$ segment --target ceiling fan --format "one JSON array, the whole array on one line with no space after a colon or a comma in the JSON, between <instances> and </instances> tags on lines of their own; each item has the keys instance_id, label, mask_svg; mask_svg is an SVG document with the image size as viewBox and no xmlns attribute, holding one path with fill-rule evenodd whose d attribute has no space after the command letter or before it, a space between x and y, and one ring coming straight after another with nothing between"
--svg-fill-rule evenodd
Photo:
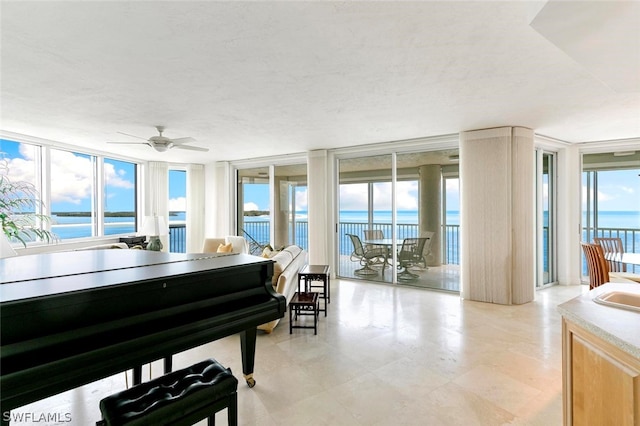
<instances>
[{"instance_id":1,"label":"ceiling fan","mask_svg":"<svg viewBox=\"0 0 640 426\"><path fill-rule=\"evenodd\" d=\"M175 148L206 152L210 149L206 148L187 145L184 145L188 143L195 142L195 139L191 137L186 137L173 139L163 136L164 126L155 126L160 135L156 136L153 136L147 139L137 136L121 132L117 132L120 134L144 140L144 142L133 142L109 141L106 143L121 144L145 144L153 148L159 152L164 152L170 149Z\"/></svg>"}]
</instances>

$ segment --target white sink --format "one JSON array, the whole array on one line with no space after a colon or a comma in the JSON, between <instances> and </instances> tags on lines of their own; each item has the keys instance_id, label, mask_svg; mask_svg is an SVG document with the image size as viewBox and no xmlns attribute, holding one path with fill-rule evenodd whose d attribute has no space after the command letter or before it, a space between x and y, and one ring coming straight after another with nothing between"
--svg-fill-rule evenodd
<instances>
[{"instance_id":1,"label":"white sink","mask_svg":"<svg viewBox=\"0 0 640 426\"><path fill-rule=\"evenodd\" d=\"M597 303L608 306L636 311L640 312L640 294L617 291L609 291L601 294L594 298L593 300Z\"/></svg>"}]
</instances>

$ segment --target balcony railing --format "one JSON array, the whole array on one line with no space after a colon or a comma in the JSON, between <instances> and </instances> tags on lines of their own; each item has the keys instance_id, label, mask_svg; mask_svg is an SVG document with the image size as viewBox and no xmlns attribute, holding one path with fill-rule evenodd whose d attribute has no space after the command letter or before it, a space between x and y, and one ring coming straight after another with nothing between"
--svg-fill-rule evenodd
<instances>
[{"instance_id":1,"label":"balcony railing","mask_svg":"<svg viewBox=\"0 0 640 426\"><path fill-rule=\"evenodd\" d=\"M383 234L389 238L392 234L392 224L374 224L370 225L366 223L342 222L339 225L339 234L340 238L339 245L339 251L340 255L349 255L353 250L353 246L346 234L351 234L358 235L361 239L364 234L364 230L381 230ZM459 264L459 225L447 225L444 227L446 236L443 249L444 258L442 263L449 264ZM405 238L414 238L419 237L419 226L416 224L397 224L397 239L401 240ZM432 246L432 251L436 248Z\"/></svg>"},{"instance_id":2,"label":"balcony railing","mask_svg":"<svg viewBox=\"0 0 640 426\"><path fill-rule=\"evenodd\" d=\"M634 253L640 253L640 229L628 228L601 228L593 229L583 228L582 236L582 240L590 242L596 237L609 238L620 238L625 252ZM627 272L636 273L640 273L640 265L627 265ZM586 268L586 263L583 257L583 266L582 271L585 276L587 275Z\"/></svg>"},{"instance_id":3,"label":"balcony railing","mask_svg":"<svg viewBox=\"0 0 640 426\"><path fill-rule=\"evenodd\" d=\"M584 228L583 233L583 241L592 241L595 236L602 237L621 237L626 252L640 252L640 229L618 228L600 228L595 232ZM365 223L341 222L339 226L339 254L348 256L352 251L352 245L346 233L354 234L362 237L365 229L377 229L382 231L384 235L391 236L392 224L376 224L370 225ZM443 264L459 264L460 240L459 225L446 225L444 229L445 235L443 250ZM263 246L269 243L270 225L269 221L244 221L244 231L257 242L256 247ZM169 239L171 252L186 252L186 228L184 224L170 224L170 234ZM295 229L296 245L308 250L308 223L304 221L297 221ZM419 227L415 224L398 224L398 239L418 237ZM640 273L640 265L628 265L628 272ZM545 227L545 248L547 232ZM583 268L583 274L586 274L586 268Z\"/></svg>"},{"instance_id":4,"label":"balcony railing","mask_svg":"<svg viewBox=\"0 0 640 426\"><path fill-rule=\"evenodd\" d=\"M176 253L186 253L186 226L183 222L182 224L169 224L169 251Z\"/></svg>"}]
</instances>

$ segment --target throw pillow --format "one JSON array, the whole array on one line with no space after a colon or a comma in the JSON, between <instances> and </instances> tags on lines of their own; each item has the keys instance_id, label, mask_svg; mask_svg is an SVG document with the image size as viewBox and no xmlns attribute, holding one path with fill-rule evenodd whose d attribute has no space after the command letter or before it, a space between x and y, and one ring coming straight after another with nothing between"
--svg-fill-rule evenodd
<instances>
[{"instance_id":1,"label":"throw pillow","mask_svg":"<svg viewBox=\"0 0 640 426\"><path fill-rule=\"evenodd\" d=\"M230 243L226 244L220 244L217 249L217 252L220 253L231 253L232 251L232 244Z\"/></svg>"}]
</instances>

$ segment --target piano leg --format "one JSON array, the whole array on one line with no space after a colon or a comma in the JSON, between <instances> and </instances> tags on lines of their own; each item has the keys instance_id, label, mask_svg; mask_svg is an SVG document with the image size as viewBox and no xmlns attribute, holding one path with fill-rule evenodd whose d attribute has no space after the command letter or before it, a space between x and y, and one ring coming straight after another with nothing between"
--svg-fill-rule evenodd
<instances>
[{"instance_id":1,"label":"piano leg","mask_svg":"<svg viewBox=\"0 0 640 426\"><path fill-rule=\"evenodd\" d=\"M257 328L250 329L247 329L240 333L243 374L247 384L251 388L255 386L256 382L253 377L253 373L255 360L256 338L257 334Z\"/></svg>"},{"instance_id":2,"label":"piano leg","mask_svg":"<svg viewBox=\"0 0 640 426\"><path fill-rule=\"evenodd\" d=\"M133 368L133 386L140 384L142 379L142 365L139 365ZM170 355L164 358L164 375L172 371L172 356Z\"/></svg>"}]
</instances>

